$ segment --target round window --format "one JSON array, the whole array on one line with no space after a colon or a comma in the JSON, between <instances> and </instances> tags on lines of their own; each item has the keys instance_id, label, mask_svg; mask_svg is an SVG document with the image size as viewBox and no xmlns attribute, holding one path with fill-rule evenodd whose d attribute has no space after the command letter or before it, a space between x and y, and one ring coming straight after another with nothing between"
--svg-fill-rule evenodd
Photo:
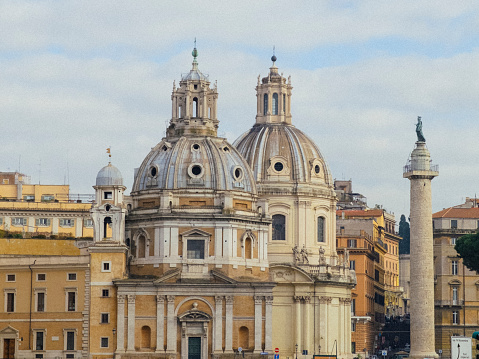
<instances>
[{"instance_id":1,"label":"round window","mask_svg":"<svg viewBox=\"0 0 479 359\"><path fill-rule=\"evenodd\" d=\"M320 172L320 166L319 165L315 165L314 170L316 174L319 174Z\"/></svg>"},{"instance_id":2,"label":"round window","mask_svg":"<svg viewBox=\"0 0 479 359\"><path fill-rule=\"evenodd\" d=\"M225 146L223 149L225 152L229 152L229 148Z\"/></svg>"},{"instance_id":3,"label":"round window","mask_svg":"<svg viewBox=\"0 0 479 359\"><path fill-rule=\"evenodd\" d=\"M106 211L108 212L111 208L111 206L110 205L106 205L105 208Z\"/></svg>"},{"instance_id":4,"label":"round window","mask_svg":"<svg viewBox=\"0 0 479 359\"><path fill-rule=\"evenodd\" d=\"M234 171L234 176L236 180L237 180L241 179L243 174L242 169L238 167Z\"/></svg>"},{"instance_id":5,"label":"round window","mask_svg":"<svg viewBox=\"0 0 479 359\"><path fill-rule=\"evenodd\" d=\"M191 169L192 174L196 176L199 176L201 174L202 170L202 168L198 165L194 165Z\"/></svg>"},{"instance_id":6,"label":"round window","mask_svg":"<svg viewBox=\"0 0 479 359\"><path fill-rule=\"evenodd\" d=\"M167 151L168 147L165 145L162 147L163 151Z\"/></svg>"},{"instance_id":7,"label":"round window","mask_svg":"<svg viewBox=\"0 0 479 359\"><path fill-rule=\"evenodd\" d=\"M150 173L151 177L155 177L157 174L157 168L153 166L150 169Z\"/></svg>"},{"instance_id":8,"label":"round window","mask_svg":"<svg viewBox=\"0 0 479 359\"><path fill-rule=\"evenodd\" d=\"M282 171L284 167L283 163L279 162L277 162L274 164L274 168L277 172L281 172Z\"/></svg>"},{"instance_id":9,"label":"round window","mask_svg":"<svg viewBox=\"0 0 479 359\"><path fill-rule=\"evenodd\" d=\"M200 148L201 147L197 144L193 144L192 148L195 150L199 150Z\"/></svg>"}]
</instances>

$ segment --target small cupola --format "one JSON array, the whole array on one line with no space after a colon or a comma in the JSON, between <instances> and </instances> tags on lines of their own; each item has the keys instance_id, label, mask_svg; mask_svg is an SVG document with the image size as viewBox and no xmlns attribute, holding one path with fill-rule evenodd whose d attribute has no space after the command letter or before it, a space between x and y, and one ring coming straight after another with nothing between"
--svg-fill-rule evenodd
<instances>
[{"instance_id":1,"label":"small cupola","mask_svg":"<svg viewBox=\"0 0 479 359\"><path fill-rule=\"evenodd\" d=\"M292 92L291 79L286 80L278 71L278 69L275 64L277 58L274 54L271 58L273 63L267 76L261 79L258 75L258 82L256 87L257 97L257 108L256 123L258 124L271 123L280 123L291 124L291 96Z\"/></svg>"},{"instance_id":2,"label":"small cupola","mask_svg":"<svg viewBox=\"0 0 479 359\"><path fill-rule=\"evenodd\" d=\"M180 83L178 88L173 82L172 101L172 117L166 134L168 139L191 135L198 136L216 136L219 121L217 119L217 101L218 95L216 83L211 89L208 75L203 74L199 69L197 60L198 52L196 45L192 52L193 59L192 68L189 73L182 75Z\"/></svg>"}]
</instances>

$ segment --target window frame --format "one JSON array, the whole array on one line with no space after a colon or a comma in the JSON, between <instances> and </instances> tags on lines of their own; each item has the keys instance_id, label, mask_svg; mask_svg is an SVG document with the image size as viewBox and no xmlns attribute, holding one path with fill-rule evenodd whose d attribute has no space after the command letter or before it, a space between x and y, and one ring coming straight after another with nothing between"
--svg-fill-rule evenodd
<instances>
[{"instance_id":1,"label":"window frame","mask_svg":"<svg viewBox=\"0 0 479 359\"><path fill-rule=\"evenodd\" d=\"M110 313L108 312L104 312L100 313L100 324L110 324Z\"/></svg>"},{"instance_id":2,"label":"window frame","mask_svg":"<svg viewBox=\"0 0 479 359\"><path fill-rule=\"evenodd\" d=\"M67 273L67 281L77 281L77 273L75 272L71 272ZM74 279L71 279L70 276L74 276Z\"/></svg>"},{"instance_id":3,"label":"window frame","mask_svg":"<svg viewBox=\"0 0 479 359\"><path fill-rule=\"evenodd\" d=\"M453 229L457 229L458 227L458 223L457 219L452 219L450 223L450 228Z\"/></svg>"},{"instance_id":4,"label":"window frame","mask_svg":"<svg viewBox=\"0 0 479 359\"><path fill-rule=\"evenodd\" d=\"M100 348L109 348L109 337L100 337ZM104 340L106 340L106 347L104 344Z\"/></svg>"},{"instance_id":5,"label":"window frame","mask_svg":"<svg viewBox=\"0 0 479 359\"><path fill-rule=\"evenodd\" d=\"M65 311L68 312L77 312L78 310L78 289L76 288L65 288ZM70 294L74 294L73 295L74 306L72 308L70 301L71 297ZM69 309L73 308L73 310Z\"/></svg>"},{"instance_id":6,"label":"window frame","mask_svg":"<svg viewBox=\"0 0 479 359\"><path fill-rule=\"evenodd\" d=\"M101 266L101 272L107 273L111 272L112 266L112 262L110 261L102 261ZM105 267L108 266L108 268Z\"/></svg>"},{"instance_id":7,"label":"window frame","mask_svg":"<svg viewBox=\"0 0 479 359\"><path fill-rule=\"evenodd\" d=\"M349 263L349 268L350 270L354 270L355 272L355 260L350 260Z\"/></svg>"},{"instance_id":8,"label":"window frame","mask_svg":"<svg viewBox=\"0 0 479 359\"><path fill-rule=\"evenodd\" d=\"M272 241L275 241L275 243L281 243L286 242L286 227L287 217L285 214L281 213L277 213L272 215ZM276 231L274 223L276 218L274 217L279 218L280 215L284 220L284 222L279 224L279 225L283 224L282 232L282 236L281 235L276 235ZM282 238L278 238L278 237L282 237Z\"/></svg>"},{"instance_id":9,"label":"window frame","mask_svg":"<svg viewBox=\"0 0 479 359\"><path fill-rule=\"evenodd\" d=\"M36 218L35 221L35 226L40 227L50 227L51 223L51 219L49 218L43 217L41 218Z\"/></svg>"},{"instance_id":10,"label":"window frame","mask_svg":"<svg viewBox=\"0 0 479 359\"><path fill-rule=\"evenodd\" d=\"M59 226L63 228L73 228L75 225L75 219L73 218L61 218L59 221Z\"/></svg>"},{"instance_id":11,"label":"window frame","mask_svg":"<svg viewBox=\"0 0 479 359\"><path fill-rule=\"evenodd\" d=\"M101 297L104 298L109 298L110 296L110 289L108 288L102 288L101 291ZM107 295L105 295L105 290L107 293Z\"/></svg>"},{"instance_id":12,"label":"window frame","mask_svg":"<svg viewBox=\"0 0 479 359\"><path fill-rule=\"evenodd\" d=\"M278 115L279 113L279 97L278 93L274 92L272 96L272 115Z\"/></svg>"},{"instance_id":13,"label":"window frame","mask_svg":"<svg viewBox=\"0 0 479 359\"><path fill-rule=\"evenodd\" d=\"M46 280L46 273L37 273L36 276L36 281L39 282L45 282ZM42 275L44 276L44 279L40 279L39 276Z\"/></svg>"},{"instance_id":14,"label":"window frame","mask_svg":"<svg viewBox=\"0 0 479 359\"><path fill-rule=\"evenodd\" d=\"M458 261L456 260L452 260L451 263L451 275L458 275L458 266L459 268Z\"/></svg>"},{"instance_id":15,"label":"window frame","mask_svg":"<svg viewBox=\"0 0 479 359\"><path fill-rule=\"evenodd\" d=\"M45 352L46 350L46 329L33 329L34 337L34 347L33 351L39 352ZM41 332L42 338L42 347L40 348L38 348L39 339L38 336Z\"/></svg>"},{"instance_id":16,"label":"window frame","mask_svg":"<svg viewBox=\"0 0 479 359\"><path fill-rule=\"evenodd\" d=\"M7 282L11 283L16 282L16 274L12 273L7 273L6 276L6 282ZM13 280L12 280L8 277L13 276Z\"/></svg>"},{"instance_id":17,"label":"window frame","mask_svg":"<svg viewBox=\"0 0 479 359\"><path fill-rule=\"evenodd\" d=\"M23 217L12 217L11 220L11 226L18 227L22 227L27 225L27 218ZM21 224L19 223L16 222L21 222Z\"/></svg>"},{"instance_id":18,"label":"window frame","mask_svg":"<svg viewBox=\"0 0 479 359\"><path fill-rule=\"evenodd\" d=\"M206 259L207 255L206 241L204 237L188 237L186 241L186 259L189 261L203 261ZM189 244L194 243L192 242L199 243L198 249L199 247L200 249L200 254L202 254L202 258L195 258L197 257L191 258L189 253L193 251L189 249Z\"/></svg>"},{"instance_id":19,"label":"window frame","mask_svg":"<svg viewBox=\"0 0 479 359\"><path fill-rule=\"evenodd\" d=\"M46 312L47 304L47 294L46 296L47 289L45 288L34 288L35 302L35 312L42 312L40 313ZM41 310L39 310L39 306L40 302L39 298L41 293L43 296L43 309Z\"/></svg>"},{"instance_id":20,"label":"window frame","mask_svg":"<svg viewBox=\"0 0 479 359\"><path fill-rule=\"evenodd\" d=\"M71 353L72 352L76 351L77 341L77 329L65 328L64 330L63 328L64 346L64 351ZM73 349L69 349L68 346L68 333L73 333Z\"/></svg>"},{"instance_id":21,"label":"window frame","mask_svg":"<svg viewBox=\"0 0 479 359\"><path fill-rule=\"evenodd\" d=\"M452 311L452 325L460 325L460 315L459 311Z\"/></svg>"},{"instance_id":22,"label":"window frame","mask_svg":"<svg viewBox=\"0 0 479 359\"><path fill-rule=\"evenodd\" d=\"M5 288L4 291L4 309L5 313L15 313L16 307L16 289L14 288ZM13 298L10 302L9 298ZM11 306L11 311L10 309Z\"/></svg>"},{"instance_id":23,"label":"window frame","mask_svg":"<svg viewBox=\"0 0 479 359\"><path fill-rule=\"evenodd\" d=\"M326 243L326 230L325 232L326 226L326 218L323 216L317 216L316 221L317 219L317 243ZM322 232L321 235L321 239L320 237L320 228ZM320 223L321 224L321 228L320 227Z\"/></svg>"}]
</instances>

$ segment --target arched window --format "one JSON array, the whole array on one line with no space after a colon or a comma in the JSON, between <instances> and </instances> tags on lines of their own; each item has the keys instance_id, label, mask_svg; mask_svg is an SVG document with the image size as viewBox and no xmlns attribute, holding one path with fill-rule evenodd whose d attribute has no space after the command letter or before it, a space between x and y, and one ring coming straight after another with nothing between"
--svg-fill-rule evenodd
<instances>
[{"instance_id":1,"label":"arched window","mask_svg":"<svg viewBox=\"0 0 479 359\"><path fill-rule=\"evenodd\" d=\"M248 236L248 238L246 238L244 243L245 257L247 259L251 259L252 257L252 249L251 240Z\"/></svg>"},{"instance_id":2,"label":"arched window","mask_svg":"<svg viewBox=\"0 0 479 359\"><path fill-rule=\"evenodd\" d=\"M195 97L193 99L193 117L198 117L198 99L199 98Z\"/></svg>"},{"instance_id":3,"label":"arched window","mask_svg":"<svg viewBox=\"0 0 479 359\"><path fill-rule=\"evenodd\" d=\"M140 235L138 238L138 258L144 258L145 256L145 252L146 240L144 235Z\"/></svg>"},{"instance_id":4,"label":"arched window","mask_svg":"<svg viewBox=\"0 0 479 359\"><path fill-rule=\"evenodd\" d=\"M285 240L285 216L280 214L276 214L272 216L272 240Z\"/></svg>"},{"instance_id":5,"label":"arched window","mask_svg":"<svg viewBox=\"0 0 479 359\"><path fill-rule=\"evenodd\" d=\"M150 348L151 344L151 330L149 326L143 326L141 329L141 348Z\"/></svg>"},{"instance_id":6,"label":"arched window","mask_svg":"<svg viewBox=\"0 0 479 359\"><path fill-rule=\"evenodd\" d=\"M286 97L284 93L283 95L283 111L285 114L286 110Z\"/></svg>"},{"instance_id":7,"label":"arched window","mask_svg":"<svg viewBox=\"0 0 479 359\"><path fill-rule=\"evenodd\" d=\"M325 242L324 227L325 229L325 218L323 217L318 217L317 220L317 241L320 242Z\"/></svg>"},{"instance_id":8,"label":"arched window","mask_svg":"<svg viewBox=\"0 0 479 359\"><path fill-rule=\"evenodd\" d=\"M276 93L273 94L272 103L272 109L273 115L278 115L278 94Z\"/></svg>"},{"instance_id":9,"label":"arched window","mask_svg":"<svg viewBox=\"0 0 479 359\"><path fill-rule=\"evenodd\" d=\"M182 118L182 106L179 106L178 109L178 118Z\"/></svg>"},{"instance_id":10,"label":"arched window","mask_svg":"<svg viewBox=\"0 0 479 359\"><path fill-rule=\"evenodd\" d=\"M264 115L267 115L268 109L268 94L264 94Z\"/></svg>"},{"instance_id":11,"label":"arched window","mask_svg":"<svg viewBox=\"0 0 479 359\"><path fill-rule=\"evenodd\" d=\"M242 325L239 329L239 347L247 349L249 348L249 330L247 327L243 326Z\"/></svg>"},{"instance_id":12,"label":"arched window","mask_svg":"<svg viewBox=\"0 0 479 359\"><path fill-rule=\"evenodd\" d=\"M112 222L111 217L105 217L104 222L104 227L103 238L111 238L111 224Z\"/></svg>"}]
</instances>

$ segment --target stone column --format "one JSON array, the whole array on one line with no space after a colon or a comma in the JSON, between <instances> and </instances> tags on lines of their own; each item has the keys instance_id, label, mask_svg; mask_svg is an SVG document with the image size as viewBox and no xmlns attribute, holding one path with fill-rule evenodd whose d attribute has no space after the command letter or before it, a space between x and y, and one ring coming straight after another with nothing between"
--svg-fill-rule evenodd
<instances>
[{"instance_id":1,"label":"stone column","mask_svg":"<svg viewBox=\"0 0 479 359\"><path fill-rule=\"evenodd\" d=\"M125 296L123 295L118 295L117 298L117 346L116 351L119 352L124 352L125 350L124 335L125 337Z\"/></svg>"},{"instance_id":2,"label":"stone column","mask_svg":"<svg viewBox=\"0 0 479 359\"><path fill-rule=\"evenodd\" d=\"M322 352L329 352L330 348L329 345L333 345L328 342L329 334L329 315L328 317L329 311L329 305L331 302L332 298L323 296L320 299L320 315L321 319L320 326L320 338L323 337L320 341L321 349Z\"/></svg>"},{"instance_id":3,"label":"stone column","mask_svg":"<svg viewBox=\"0 0 479 359\"><path fill-rule=\"evenodd\" d=\"M215 296L215 316L214 321L215 325L214 332L214 352L218 353L222 351L222 332L223 334L222 328L223 316L222 318L223 308L223 297L221 296Z\"/></svg>"},{"instance_id":4,"label":"stone column","mask_svg":"<svg viewBox=\"0 0 479 359\"><path fill-rule=\"evenodd\" d=\"M225 352L233 352L232 344L233 342L232 337L233 339L233 305L234 297L232 296L226 296L226 308L225 331Z\"/></svg>"},{"instance_id":5,"label":"stone column","mask_svg":"<svg viewBox=\"0 0 479 359\"><path fill-rule=\"evenodd\" d=\"M430 154L424 141L416 141L416 147L411 154L410 163L405 168L404 177L410 179L410 210L411 226L410 242L412 250L410 256L410 286L411 340L410 358L437 358L438 356L435 351L434 297L434 276L432 216L431 189L431 180L439 174L436 168L431 168Z\"/></svg>"},{"instance_id":6,"label":"stone column","mask_svg":"<svg viewBox=\"0 0 479 359\"><path fill-rule=\"evenodd\" d=\"M177 333L176 328L176 323L174 309L175 296L169 294L167 297L167 352L172 353L176 353L177 349L176 344Z\"/></svg>"},{"instance_id":7,"label":"stone column","mask_svg":"<svg viewBox=\"0 0 479 359\"><path fill-rule=\"evenodd\" d=\"M304 335L302 349L307 350L310 355L311 353L311 336L313 331L310 324L310 320L311 316L310 311L310 303L311 297L309 296L305 296L304 299L304 318Z\"/></svg>"},{"instance_id":8,"label":"stone column","mask_svg":"<svg viewBox=\"0 0 479 359\"><path fill-rule=\"evenodd\" d=\"M295 296L293 297L295 304L295 342L293 346L293 349L296 344L298 345L298 350L301 350L300 345L301 347L302 341L301 334L302 330L301 319L301 299L303 299L299 296Z\"/></svg>"},{"instance_id":9,"label":"stone column","mask_svg":"<svg viewBox=\"0 0 479 359\"><path fill-rule=\"evenodd\" d=\"M156 296L157 302L157 320L156 325L157 329L156 346L156 352L163 352L164 350L164 303L165 299L164 295L158 295Z\"/></svg>"},{"instance_id":10,"label":"stone column","mask_svg":"<svg viewBox=\"0 0 479 359\"><path fill-rule=\"evenodd\" d=\"M135 303L136 295L129 295L127 296L128 300L128 314L127 323L128 327L127 340L127 351L130 352L134 352L135 350Z\"/></svg>"},{"instance_id":11,"label":"stone column","mask_svg":"<svg viewBox=\"0 0 479 359\"><path fill-rule=\"evenodd\" d=\"M266 296L265 299L265 352L272 352L272 312L273 300L273 296Z\"/></svg>"},{"instance_id":12,"label":"stone column","mask_svg":"<svg viewBox=\"0 0 479 359\"><path fill-rule=\"evenodd\" d=\"M259 354L262 350L261 346L262 338L262 307L263 297L261 296L254 296L255 310L255 333L254 337L255 339L254 352Z\"/></svg>"}]
</instances>

